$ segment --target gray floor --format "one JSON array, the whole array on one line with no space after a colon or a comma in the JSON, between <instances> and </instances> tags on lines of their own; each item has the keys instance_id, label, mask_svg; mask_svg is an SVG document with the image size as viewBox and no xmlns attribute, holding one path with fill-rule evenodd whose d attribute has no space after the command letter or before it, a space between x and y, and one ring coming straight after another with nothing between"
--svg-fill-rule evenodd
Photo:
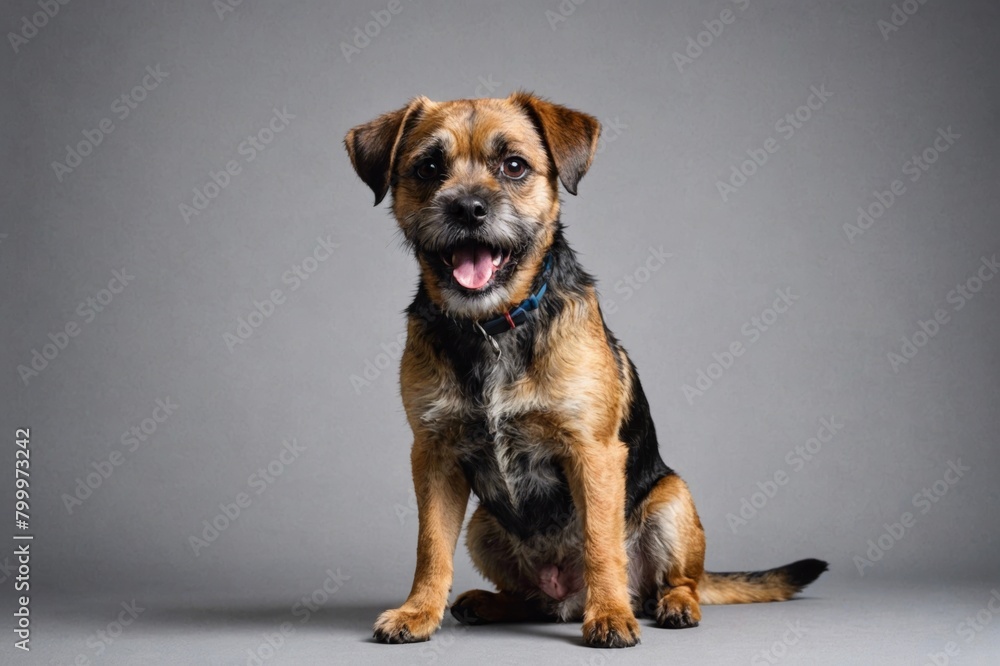
<instances>
[{"instance_id":1,"label":"gray floor","mask_svg":"<svg viewBox=\"0 0 1000 666\"><path fill-rule=\"evenodd\" d=\"M55 664L91 663L96 664L430 664L525 663L598 665L642 663L699 664L995 664L1000 663L1000 621L988 607L995 592L994 608L1000 608L999 582L958 584L848 581L829 579L817 582L806 596L792 602L749 606L708 606L700 628L682 631L659 630L644 619L642 644L629 650L594 650L582 647L577 624L462 627L449 617L430 643L399 646L376 645L369 640L371 621L391 602L340 598L308 617L292 616L289 598L254 603L243 600L194 601L195 596L145 600L136 620L119 631L106 625L121 614L121 599L67 599L45 594L34 600L35 624L30 655L3 646L4 663ZM96 632L103 627L110 641L103 641ZM966 622L971 617L979 630Z\"/></svg>"}]
</instances>

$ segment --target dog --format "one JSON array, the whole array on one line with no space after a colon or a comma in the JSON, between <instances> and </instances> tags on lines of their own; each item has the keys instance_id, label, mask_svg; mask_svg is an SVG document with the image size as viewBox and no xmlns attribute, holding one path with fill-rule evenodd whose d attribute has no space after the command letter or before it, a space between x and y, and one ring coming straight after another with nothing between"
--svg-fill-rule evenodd
<instances>
[{"instance_id":1,"label":"dog","mask_svg":"<svg viewBox=\"0 0 1000 666\"><path fill-rule=\"evenodd\" d=\"M419 285L407 312L407 337L400 368L401 396L413 437L411 461L419 518L416 568L411 592L402 607L384 612L374 624L374 639L388 644L428 640L442 622L452 583L454 554L471 492L479 499L467 529L467 545L475 566L497 591L472 590L458 596L450 609L459 622L580 621L586 646L627 648L640 642L637 614L652 617L660 628L695 628L701 619L700 605L788 600L827 569L826 562L810 558L763 572L712 573L704 570L705 537L687 484L661 460L654 426L635 366L604 322L593 278L584 270L566 240L560 213L559 183L574 196L596 153L601 124L593 117L519 90L506 98L435 102L423 97L347 132L344 142L353 167L380 204L391 191L392 210L404 240L419 264Z\"/></svg>"}]
</instances>

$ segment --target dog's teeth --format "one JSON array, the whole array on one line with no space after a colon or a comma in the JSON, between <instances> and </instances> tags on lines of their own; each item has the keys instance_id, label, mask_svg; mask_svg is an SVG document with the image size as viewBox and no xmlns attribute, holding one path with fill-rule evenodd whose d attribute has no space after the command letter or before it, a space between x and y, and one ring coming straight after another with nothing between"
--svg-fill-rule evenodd
<instances>
[{"instance_id":1,"label":"dog's teeth","mask_svg":"<svg viewBox=\"0 0 1000 666\"><path fill-rule=\"evenodd\" d=\"M495 267L499 267L501 263L502 259L502 255L498 254L494 254L492 262Z\"/></svg>"}]
</instances>

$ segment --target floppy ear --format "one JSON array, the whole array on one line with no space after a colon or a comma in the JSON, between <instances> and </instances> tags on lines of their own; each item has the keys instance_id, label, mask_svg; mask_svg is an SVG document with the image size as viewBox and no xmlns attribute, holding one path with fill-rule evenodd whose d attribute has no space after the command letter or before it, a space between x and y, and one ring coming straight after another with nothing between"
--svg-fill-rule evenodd
<instances>
[{"instance_id":1,"label":"floppy ear","mask_svg":"<svg viewBox=\"0 0 1000 666\"><path fill-rule=\"evenodd\" d=\"M542 99L528 92L518 91L511 95L511 99L522 106L532 119L540 131L555 165L562 184L569 193L576 195L578 182L589 169L596 150L601 128L599 121L592 116Z\"/></svg>"},{"instance_id":2,"label":"floppy ear","mask_svg":"<svg viewBox=\"0 0 1000 666\"><path fill-rule=\"evenodd\" d=\"M398 147L404 135L408 120L416 117L417 112L423 108L426 99L421 97L413 100L404 108L384 114L369 122L350 129L343 140L354 168L362 180L371 188L375 195L375 205L380 204L388 192Z\"/></svg>"}]
</instances>

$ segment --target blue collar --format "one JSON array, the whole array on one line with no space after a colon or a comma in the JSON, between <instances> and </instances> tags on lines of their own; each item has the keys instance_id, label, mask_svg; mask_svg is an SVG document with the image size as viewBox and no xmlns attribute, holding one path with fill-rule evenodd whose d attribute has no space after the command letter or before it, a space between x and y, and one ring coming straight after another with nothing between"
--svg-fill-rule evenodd
<instances>
[{"instance_id":1,"label":"blue collar","mask_svg":"<svg viewBox=\"0 0 1000 666\"><path fill-rule=\"evenodd\" d=\"M541 275L542 283L537 292L531 295L514 308L497 317L484 322L480 325L484 332L490 336L496 335L513 329L527 321L529 312L538 309L541 301L547 289L547 284L551 271L553 259L551 254L546 254Z\"/></svg>"}]
</instances>

